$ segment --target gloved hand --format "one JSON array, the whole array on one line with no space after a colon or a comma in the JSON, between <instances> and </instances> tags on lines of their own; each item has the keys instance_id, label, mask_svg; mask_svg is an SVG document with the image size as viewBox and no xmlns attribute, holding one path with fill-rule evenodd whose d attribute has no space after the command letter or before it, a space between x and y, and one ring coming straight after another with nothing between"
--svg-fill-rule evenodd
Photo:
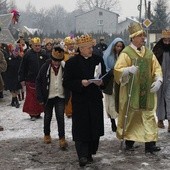
<instances>
[{"instance_id":1,"label":"gloved hand","mask_svg":"<svg viewBox=\"0 0 170 170\"><path fill-rule=\"evenodd\" d=\"M126 76L130 73L134 74L135 75L136 74L138 70L138 66L136 66L132 65L132 66L125 68L123 72L123 75Z\"/></svg>"},{"instance_id":2,"label":"gloved hand","mask_svg":"<svg viewBox=\"0 0 170 170\"><path fill-rule=\"evenodd\" d=\"M156 81L152 83L150 91L152 93L154 93L158 91L162 83L160 80L156 80Z\"/></svg>"}]
</instances>

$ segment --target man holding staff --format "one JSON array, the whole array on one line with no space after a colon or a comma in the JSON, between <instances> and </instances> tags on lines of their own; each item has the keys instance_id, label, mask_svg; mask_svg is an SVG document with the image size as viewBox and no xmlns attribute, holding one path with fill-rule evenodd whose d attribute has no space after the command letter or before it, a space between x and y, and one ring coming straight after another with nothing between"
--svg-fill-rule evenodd
<instances>
[{"instance_id":1,"label":"man holding staff","mask_svg":"<svg viewBox=\"0 0 170 170\"><path fill-rule=\"evenodd\" d=\"M134 145L133 147L135 141L140 142L145 142L145 153L153 153L161 149L155 145L158 137L158 133L156 121L154 114L155 103L154 99L156 93L159 89L163 81L161 68L154 54L148 49L144 46L146 37L145 32L140 23L132 23L127 30L129 30L131 43L123 50L118 59L116 63L114 68L115 74L115 78L116 82L120 84L119 105L119 112L117 132L117 137L124 142L125 140L125 150L134 151Z\"/></svg>"}]
</instances>

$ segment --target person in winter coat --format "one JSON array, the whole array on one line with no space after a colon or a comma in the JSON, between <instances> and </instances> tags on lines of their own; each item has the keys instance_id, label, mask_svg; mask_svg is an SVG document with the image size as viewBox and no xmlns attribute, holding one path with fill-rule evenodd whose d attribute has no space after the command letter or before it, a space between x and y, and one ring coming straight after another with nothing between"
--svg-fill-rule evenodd
<instances>
[{"instance_id":1,"label":"person in winter coat","mask_svg":"<svg viewBox=\"0 0 170 170\"><path fill-rule=\"evenodd\" d=\"M64 58L64 50L58 45L54 47L52 51L51 58L52 59L47 60L40 70L36 80L36 84L37 98L40 104L45 106L44 107L44 114L45 112L44 119L44 143L49 144L47 143L51 143L50 127L53 111L53 106L55 109L55 114L58 125L59 145L61 149L66 149L68 145L66 140L65 139L65 134L64 113L64 108L65 104L64 95L64 89L62 84L63 72L63 67L61 63L61 62Z\"/></svg>"},{"instance_id":2,"label":"person in winter coat","mask_svg":"<svg viewBox=\"0 0 170 170\"><path fill-rule=\"evenodd\" d=\"M13 107L19 108L20 105L18 99L18 95L20 88L21 90L21 85L18 79L18 72L21 61L21 56L19 56L19 52L17 47L15 48L13 44L8 44L9 52L5 59L6 59L7 63L7 69L5 73L4 74L5 90L9 90L11 94L12 98L11 104L9 104Z\"/></svg>"},{"instance_id":3,"label":"person in winter coat","mask_svg":"<svg viewBox=\"0 0 170 170\"><path fill-rule=\"evenodd\" d=\"M7 65L6 61L2 52L0 50L0 92L2 92L4 88L4 83L2 78L1 73L6 71L7 67ZM3 131L3 127L1 125L0 127L0 131Z\"/></svg>"},{"instance_id":4,"label":"person in winter coat","mask_svg":"<svg viewBox=\"0 0 170 170\"><path fill-rule=\"evenodd\" d=\"M43 40L44 46L44 48L48 57L50 58L52 51L54 43L53 40L54 39L46 38Z\"/></svg>"},{"instance_id":5,"label":"person in winter coat","mask_svg":"<svg viewBox=\"0 0 170 170\"><path fill-rule=\"evenodd\" d=\"M159 62L159 63L161 66L163 74L163 81L162 85L159 90L157 94L157 106L156 113L158 120L158 127L163 129L165 128L164 121L166 118L168 121L168 130L166 131L170 132L170 78L169 80L170 72L170 66L169 68L170 62L170 30L163 30L162 33L162 37L156 44L153 49L153 51Z\"/></svg>"},{"instance_id":6,"label":"person in winter coat","mask_svg":"<svg viewBox=\"0 0 170 170\"><path fill-rule=\"evenodd\" d=\"M113 133L114 131L115 133L117 129L115 120L117 117L118 112L118 107L116 103L118 103L119 97L118 99L119 93L119 86L114 82L114 78L113 69L118 57L120 53L123 49L125 47L124 42L121 38L115 38L112 42L104 52L103 58L106 66L106 71L108 72L110 71L111 73L110 80L108 84L104 90L103 91L105 95L104 99L105 99L104 101L106 112L111 121L111 125ZM117 95L117 98L114 97L116 97L115 94ZM115 108L116 106L117 108Z\"/></svg>"},{"instance_id":7,"label":"person in winter coat","mask_svg":"<svg viewBox=\"0 0 170 170\"><path fill-rule=\"evenodd\" d=\"M7 44L1 43L0 44L0 50L3 54L5 59L8 55L8 51L7 53L8 50L8 48ZM3 83L5 78L5 77L4 73L5 74L3 71L2 73L0 73L2 77ZM0 98L3 98L4 97L3 93L3 89L1 92L0 90Z\"/></svg>"},{"instance_id":8,"label":"person in winter coat","mask_svg":"<svg viewBox=\"0 0 170 170\"><path fill-rule=\"evenodd\" d=\"M79 48L79 54L71 58L66 62L64 70L64 76L63 83L64 87L69 89L72 93L72 107L73 111L72 116L72 131L73 139L75 142L75 146L79 160L79 165L84 166L89 163L93 162L92 154L96 154L98 148L100 136L104 136L104 131L103 108L103 100L102 102L103 97L101 88L104 88L104 81L99 77L106 73L106 69L102 58L93 54L93 38L89 35L83 35L76 38L76 42Z\"/></svg>"},{"instance_id":9,"label":"person in winter coat","mask_svg":"<svg viewBox=\"0 0 170 170\"><path fill-rule=\"evenodd\" d=\"M36 37L33 37L31 41L31 46L32 48L27 51L24 55L22 59L21 64L19 70L19 82L20 80L21 84L25 84L26 88L26 96L23 107L23 112L25 112L29 114L31 118L32 121L35 121L38 117L39 119L41 114L44 110L44 109L42 105L40 105L37 99L36 92L35 84L36 78L41 67L45 62L48 58L48 57L46 54L45 50L41 49L41 42L40 38Z\"/></svg>"},{"instance_id":10,"label":"person in winter coat","mask_svg":"<svg viewBox=\"0 0 170 170\"><path fill-rule=\"evenodd\" d=\"M103 51L104 52L107 48L108 47L106 43L105 44L105 40L104 36L101 36L99 41L100 42L96 44L96 48L99 50Z\"/></svg>"},{"instance_id":11,"label":"person in winter coat","mask_svg":"<svg viewBox=\"0 0 170 170\"><path fill-rule=\"evenodd\" d=\"M66 38L65 36L64 43L64 60L65 62L77 54L78 54L77 51L75 43L75 41L74 37L68 36ZM70 90L69 90L65 88L65 113L67 117L67 118L71 118L72 116L72 108L71 97L72 99L71 95L72 97Z\"/></svg>"}]
</instances>

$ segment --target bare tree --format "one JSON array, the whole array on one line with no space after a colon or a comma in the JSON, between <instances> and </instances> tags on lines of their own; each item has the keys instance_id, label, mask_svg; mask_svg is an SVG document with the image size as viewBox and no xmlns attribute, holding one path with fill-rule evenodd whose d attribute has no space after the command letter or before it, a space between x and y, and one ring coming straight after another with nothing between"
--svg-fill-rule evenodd
<instances>
[{"instance_id":1,"label":"bare tree","mask_svg":"<svg viewBox=\"0 0 170 170\"><path fill-rule=\"evenodd\" d=\"M4 14L8 13L7 0L0 0L0 14Z\"/></svg>"},{"instance_id":2,"label":"bare tree","mask_svg":"<svg viewBox=\"0 0 170 170\"><path fill-rule=\"evenodd\" d=\"M84 11L88 11L94 9L92 8L97 7L105 9L111 11L115 10L118 6L119 8L119 0L76 0L77 8Z\"/></svg>"},{"instance_id":3,"label":"bare tree","mask_svg":"<svg viewBox=\"0 0 170 170\"><path fill-rule=\"evenodd\" d=\"M55 5L55 6L51 8L48 12L48 15L50 19L48 20L51 22L50 29L49 27L50 32L54 33L55 32L58 30L58 31L65 32L65 27L66 27L65 23L65 19L67 15L67 13L65 9L60 5Z\"/></svg>"},{"instance_id":4,"label":"bare tree","mask_svg":"<svg viewBox=\"0 0 170 170\"><path fill-rule=\"evenodd\" d=\"M17 9L16 3L15 0L11 0L8 4L8 6L9 10L13 9Z\"/></svg>"}]
</instances>

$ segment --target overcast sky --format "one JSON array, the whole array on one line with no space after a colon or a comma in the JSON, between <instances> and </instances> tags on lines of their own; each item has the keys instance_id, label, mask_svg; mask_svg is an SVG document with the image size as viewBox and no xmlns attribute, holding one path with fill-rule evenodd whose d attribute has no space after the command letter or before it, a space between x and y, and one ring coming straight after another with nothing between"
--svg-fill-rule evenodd
<instances>
[{"instance_id":1,"label":"overcast sky","mask_svg":"<svg viewBox=\"0 0 170 170\"><path fill-rule=\"evenodd\" d=\"M62 6L69 12L73 11L76 7L76 0L15 0L16 3L18 7L18 11L20 9L25 9L25 7L29 2L34 6L35 6L37 10L43 8L47 9L55 5L61 4L60 5ZM120 4L120 11L115 11L117 12L121 15L120 16L126 17L135 16L139 16L139 10L138 12L137 7L140 2L140 0L119 0ZM151 6L154 6L155 4L158 0L150 0L151 2ZM170 7L170 0L166 0L168 1L169 9ZM144 0L142 0L143 2L143 10L144 8ZM148 3L148 0L147 1Z\"/></svg>"}]
</instances>

